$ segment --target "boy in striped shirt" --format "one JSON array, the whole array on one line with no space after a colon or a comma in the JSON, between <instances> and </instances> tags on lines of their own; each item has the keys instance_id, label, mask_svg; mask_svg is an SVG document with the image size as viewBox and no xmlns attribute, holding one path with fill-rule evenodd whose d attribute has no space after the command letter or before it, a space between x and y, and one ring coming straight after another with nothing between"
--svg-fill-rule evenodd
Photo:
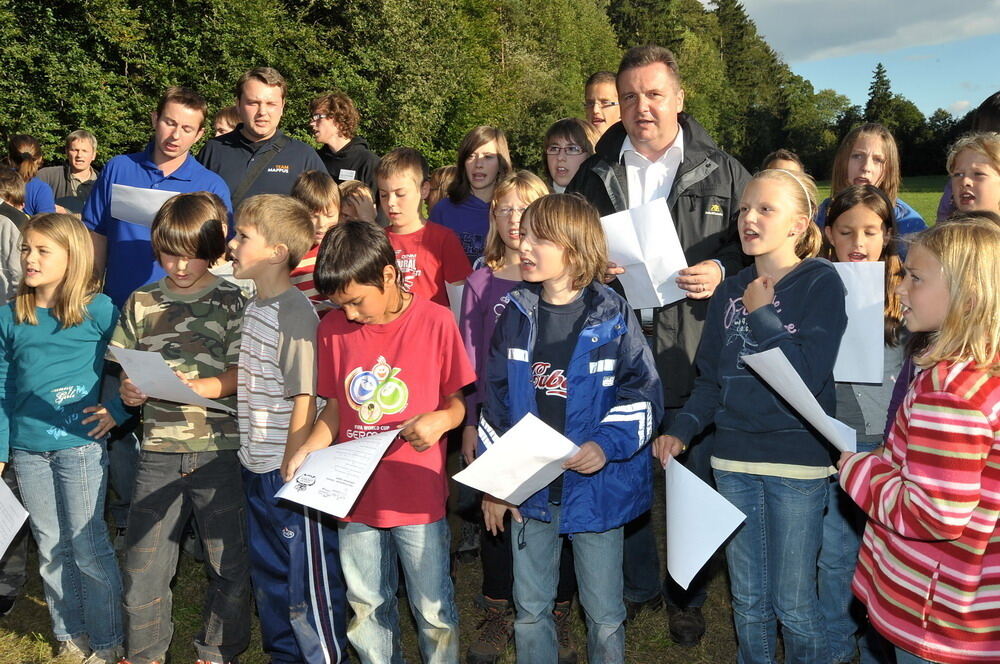
<instances>
[{"instance_id":1,"label":"boy in striped shirt","mask_svg":"<svg viewBox=\"0 0 1000 664\"><path fill-rule=\"evenodd\" d=\"M239 452L247 501L251 575L261 626L263 645L272 662L328 663L346 661L345 592L339 557L337 530L332 517L273 497L291 474L286 463L304 444L316 415L316 327L319 319L306 296L293 285L289 274L312 245L314 230L309 208L289 196L266 194L248 198L236 213L236 235L230 244L235 277L255 281L257 297L245 309L238 365L238 411L241 443Z\"/></svg>"}]
</instances>

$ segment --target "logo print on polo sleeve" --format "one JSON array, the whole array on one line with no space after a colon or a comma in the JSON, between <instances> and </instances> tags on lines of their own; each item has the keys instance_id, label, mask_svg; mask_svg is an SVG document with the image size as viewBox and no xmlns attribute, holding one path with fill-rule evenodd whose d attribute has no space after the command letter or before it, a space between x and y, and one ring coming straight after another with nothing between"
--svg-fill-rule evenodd
<instances>
[{"instance_id":1,"label":"logo print on polo sleeve","mask_svg":"<svg viewBox=\"0 0 1000 664\"><path fill-rule=\"evenodd\" d=\"M396 376L402 371L390 366L384 357L380 356L374 366L369 370L358 367L351 371L345 379L345 388L350 406L359 412L359 417L365 424L376 424L384 415L398 413L404 410L408 403L408 386Z\"/></svg>"}]
</instances>

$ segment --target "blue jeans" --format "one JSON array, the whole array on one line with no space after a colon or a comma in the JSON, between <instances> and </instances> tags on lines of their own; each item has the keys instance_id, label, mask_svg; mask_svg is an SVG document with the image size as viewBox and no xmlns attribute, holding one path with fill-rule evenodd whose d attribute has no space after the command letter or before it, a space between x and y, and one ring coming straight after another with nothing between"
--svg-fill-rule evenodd
<instances>
[{"instance_id":1,"label":"blue jeans","mask_svg":"<svg viewBox=\"0 0 1000 664\"><path fill-rule=\"evenodd\" d=\"M116 558L109 540L103 513L107 484L108 456L103 442L95 442L76 447L48 452L12 451L13 461L32 532L37 544L41 577L56 639L62 641L86 635L94 649L112 648L122 644L122 585Z\"/></svg>"},{"instance_id":2,"label":"blue jeans","mask_svg":"<svg viewBox=\"0 0 1000 664\"><path fill-rule=\"evenodd\" d=\"M934 664L931 660L927 660L900 648L896 647L895 651L896 657L896 664Z\"/></svg>"},{"instance_id":3,"label":"blue jeans","mask_svg":"<svg viewBox=\"0 0 1000 664\"><path fill-rule=\"evenodd\" d=\"M136 424L136 417L131 418L113 429L107 441L107 447L109 458L109 481L115 497L109 503L108 508L115 528L126 528L128 523L128 514L134 487L139 454L139 441L134 431ZM110 369L106 369L101 385L101 395L102 403L106 403L111 399L118 396L120 383L119 370L116 365Z\"/></svg>"},{"instance_id":4,"label":"blue jeans","mask_svg":"<svg viewBox=\"0 0 1000 664\"><path fill-rule=\"evenodd\" d=\"M558 581L562 538L559 533L560 506L549 504L552 522L525 518L522 523L511 522L514 571L515 633L518 664L550 664L558 660L558 646L552 613ZM623 555L623 527L599 533L576 533L571 537L580 601L586 616L589 662L615 664L624 662L624 622L626 615L623 593L622 559Z\"/></svg>"},{"instance_id":5,"label":"blue jeans","mask_svg":"<svg viewBox=\"0 0 1000 664\"><path fill-rule=\"evenodd\" d=\"M341 523L339 527L341 562L347 585L347 597L354 614L347 631L348 638L363 664L400 664L404 661L400 640L398 603L396 597L398 582L398 560L405 574L407 596L416 621L420 651L425 664L453 664L459 660L458 619L449 567L450 557L450 534L447 521L443 519L430 524L377 528L360 523Z\"/></svg>"},{"instance_id":6,"label":"blue jeans","mask_svg":"<svg viewBox=\"0 0 1000 664\"><path fill-rule=\"evenodd\" d=\"M716 485L720 494L746 515L746 520L727 545L726 556L730 576L734 619L738 641L738 664L772 664L776 661L777 620L782 624L786 664L817 664L831 661L817 596L817 563L822 535L822 517L826 502L828 479L802 480L715 470Z\"/></svg>"},{"instance_id":7,"label":"blue jeans","mask_svg":"<svg viewBox=\"0 0 1000 664\"><path fill-rule=\"evenodd\" d=\"M818 587L820 604L833 662L838 663L851 661L859 644L856 635L865 629L864 608L853 596L851 586L866 520L865 516L850 497L842 490L836 475L831 477L828 484L827 509L823 518L823 536L818 565ZM880 444L858 442L858 452L870 452ZM866 656L866 642L863 638L860 643L862 651L862 662L875 662L870 653Z\"/></svg>"}]
</instances>

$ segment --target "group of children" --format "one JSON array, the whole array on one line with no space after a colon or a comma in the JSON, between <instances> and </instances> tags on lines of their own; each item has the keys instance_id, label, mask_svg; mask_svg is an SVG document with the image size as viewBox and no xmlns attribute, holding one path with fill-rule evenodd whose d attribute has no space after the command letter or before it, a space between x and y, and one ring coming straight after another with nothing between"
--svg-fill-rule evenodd
<instances>
[{"instance_id":1,"label":"group of children","mask_svg":"<svg viewBox=\"0 0 1000 664\"><path fill-rule=\"evenodd\" d=\"M503 131L479 126L462 139L455 168L432 177L419 151L401 147L383 156L374 174L383 229L358 188L314 171L300 175L291 196L260 194L242 202L231 223L222 200L207 192L179 194L162 205L151 227L152 250L166 276L133 292L119 313L94 281L91 235L71 214L36 214L21 227L21 286L0 315L0 374L5 382L0 459L11 459L27 507L54 632L63 661L163 663L173 635L171 587L184 527L192 515L204 547L207 585L196 649L199 662L234 662L249 644L252 591L266 652L272 662L342 662L354 655L363 662L403 662L397 592L402 572L424 662L459 661L458 618L450 566L446 432L461 429L461 456L469 463L529 412L580 445L557 480L518 506L483 495L482 604L501 649L514 634L519 662L576 661L561 634L575 593L584 611L590 662L625 662L622 558L624 525L650 508L652 459L665 465L706 429L714 428L713 468L717 489L748 518L726 546L740 662L775 662L780 622L786 663L851 661L861 633L862 661L886 661L878 651L888 638L898 662L982 662L1000 659L997 532L1000 513L1000 302L1000 134L979 132L957 141L947 160L957 217L929 229L899 197L899 160L891 134L876 124L849 133L835 159L831 199L819 203L815 185L786 150L751 179L740 199L738 233L749 266L724 280L709 303L695 390L661 436L662 388L647 341L629 304L607 285L607 245L596 210L580 197L563 193L601 134L591 122L568 118L553 125L543 143L549 180L512 168ZM310 453L330 445L400 429L348 516L340 519L274 497ZM832 372L846 322L843 285L830 261L885 262L885 377L881 385L836 384ZM781 349L827 412L858 430L858 452L839 456L746 366L742 356L772 348ZM127 416L126 408L142 408L142 444L120 571L103 519L108 459L103 437ZM158 352L194 393L219 402L218 410L148 398L124 372L119 395L100 401L102 365L119 348ZM617 121L613 82L597 77L587 86L587 116L607 126ZM475 643L465 657L473 664L496 661L496 643ZM449 309L449 288L464 284L459 324ZM867 608L874 635L852 610L851 588Z\"/></svg>"}]
</instances>

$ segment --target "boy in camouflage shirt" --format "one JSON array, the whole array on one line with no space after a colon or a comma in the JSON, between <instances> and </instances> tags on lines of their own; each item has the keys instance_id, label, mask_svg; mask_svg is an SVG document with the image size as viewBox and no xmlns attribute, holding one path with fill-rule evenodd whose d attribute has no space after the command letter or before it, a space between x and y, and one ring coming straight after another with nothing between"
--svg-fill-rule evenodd
<instances>
[{"instance_id":1,"label":"boy in camouflage shirt","mask_svg":"<svg viewBox=\"0 0 1000 664\"><path fill-rule=\"evenodd\" d=\"M203 629L194 637L200 663L230 662L246 649L249 639L249 606L245 503L237 453L240 439L236 419L226 412L148 398L123 374L121 394L126 405L143 405L143 438L127 532L124 570L127 662L134 664L163 663L172 637L170 584L175 572L183 529L193 512L202 541L209 584L205 597ZM212 193L181 194L165 202L152 225L152 248L167 276L135 291L127 301L110 345L161 353L166 361L196 392L235 408L235 366L238 360L242 314L245 302L240 290L207 270L224 253L227 212L221 200Z\"/></svg>"}]
</instances>

